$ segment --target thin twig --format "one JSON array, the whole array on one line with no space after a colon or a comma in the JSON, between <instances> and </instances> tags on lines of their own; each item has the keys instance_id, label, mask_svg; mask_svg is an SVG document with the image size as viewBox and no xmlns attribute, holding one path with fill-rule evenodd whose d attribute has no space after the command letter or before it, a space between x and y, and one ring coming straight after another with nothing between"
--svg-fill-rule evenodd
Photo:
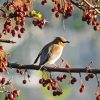
<instances>
[{"instance_id":1,"label":"thin twig","mask_svg":"<svg viewBox=\"0 0 100 100\"><path fill-rule=\"evenodd\" d=\"M0 39L0 42L9 43L17 43L15 42L10 40L4 39Z\"/></svg>"},{"instance_id":2,"label":"thin twig","mask_svg":"<svg viewBox=\"0 0 100 100\"><path fill-rule=\"evenodd\" d=\"M83 5L81 5L77 3L72 0L70 0L71 3L80 9L84 11Z\"/></svg>"},{"instance_id":3,"label":"thin twig","mask_svg":"<svg viewBox=\"0 0 100 100\"><path fill-rule=\"evenodd\" d=\"M98 88L100 86L100 82L97 74L95 74L97 80Z\"/></svg>"},{"instance_id":4,"label":"thin twig","mask_svg":"<svg viewBox=\"0 0 100 100\"><path fill-rule=\"evenodd\" d=\"M4 14L6 12L4 10L0 8L0 12L1 10Z\"/></svg>"},{"instance_id":5,"label":"thin twig","mask_svg":"<svg viewBox=\"0 0 100 100\"><path fill-rule=\"evenodd\" d=\"M87 1L85 0L83 0L86 4L92 8L99 14L100 14L100 11L97 9Z\"/></svg>"}]
</instances>

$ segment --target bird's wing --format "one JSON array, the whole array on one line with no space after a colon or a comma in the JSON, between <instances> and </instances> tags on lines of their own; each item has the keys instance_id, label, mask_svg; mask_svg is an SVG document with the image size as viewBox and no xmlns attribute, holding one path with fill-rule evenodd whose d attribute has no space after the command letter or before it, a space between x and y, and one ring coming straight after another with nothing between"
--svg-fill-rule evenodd
<instances>
[{"instance_id":1,"label":"bird's wing","mask_svg":"<svg viewBox=\"0 0 100 100\"><path fill-rule=\"evenodd\" d=\"M47 58L48 58L48 44L44 46L44 48L39 52L39 54L38 54L37 58L35 59L34 64L38 61L39 58L40 57L40 64L39 65L43 65L47 61ZM41 56L41 57L40 56Z\"/></svg>"},{"instance_id":2,"label":"bird's wing","mask_svg":"<svg viewBox=\"0 0 100 100\"><path fill-rule=\"evenodd\" d=\"M50 53L46 53L48 54L45 54L45 56L43 56L41 54L40 63L39 65L44 65L48 60L50 56Z\"/></svg>"},{"instance_id":3,"label":"bird's wing","mask_svg":"<svg viewBox=\"0 0 100 100\"><path fill-rule=\"evenodd\" d=\"M47 44L42 50L41 56L40 59L40 64L38 65L42 65L46 63L49 59L51 54L51 50L52 48L51 44Z\"/></svg>"},{"instance_id":4,"label":"bird's wing","mask_svg":"<svg viewBox=\"0 0 100 100\"><path fill-rule=\"evenodd\" d=\"M48 60L50 56L50 52L49 51L51 50L50 45L51 47L51 43L47 43L49 44L45 45L38 55L34 62L34 65L38 60L40 56L40 64L38 65L42 65L45 64Z\"/></svg>"}]
</instances>

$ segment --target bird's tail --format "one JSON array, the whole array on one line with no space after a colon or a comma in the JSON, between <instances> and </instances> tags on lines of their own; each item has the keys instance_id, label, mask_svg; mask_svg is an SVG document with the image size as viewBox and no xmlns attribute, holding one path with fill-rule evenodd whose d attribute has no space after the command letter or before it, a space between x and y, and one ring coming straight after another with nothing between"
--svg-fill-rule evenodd
<instances>
[{"instance_id":1,"label":"bird's tail","mask_svg":"<svg viewBox=\"0 0 100 100\"><path fill-rule=\"evenodd\" d=\"M35 60L33 64L35 64L38 60L40 56L40 53Z\"/></svg>"}]
</instances>

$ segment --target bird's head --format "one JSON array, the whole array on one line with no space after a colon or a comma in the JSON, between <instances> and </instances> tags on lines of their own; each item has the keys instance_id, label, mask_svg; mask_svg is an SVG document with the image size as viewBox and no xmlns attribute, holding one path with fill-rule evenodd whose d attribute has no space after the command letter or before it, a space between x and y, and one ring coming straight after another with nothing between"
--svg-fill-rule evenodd
<instances>
[{"instance_id":1,"label":"bird's head","mask_svg":"<svg viewBox=\"0 0 100 100\"><path fill-rule=\"evenodd\" d=\"M71 43L62 36L59 37L56 37L54 40L54 42L62 46L63 46L67 43Z\"/></svg>"}]
</instances>

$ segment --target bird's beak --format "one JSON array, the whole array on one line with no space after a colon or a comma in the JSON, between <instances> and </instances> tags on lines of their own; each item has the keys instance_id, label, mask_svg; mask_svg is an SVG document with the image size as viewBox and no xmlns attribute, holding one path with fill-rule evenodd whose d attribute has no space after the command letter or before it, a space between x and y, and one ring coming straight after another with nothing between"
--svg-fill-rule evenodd
<instances>
[{"instance_id":1,"label":"bird's beak","mask_svg":"<svg viewBox=\"0 0 100 100\"><path fill-rule=\"evenodd\" d=\"M65 41L64 43L71 43L69 41Z\"/></svg>"}]
</instances>

